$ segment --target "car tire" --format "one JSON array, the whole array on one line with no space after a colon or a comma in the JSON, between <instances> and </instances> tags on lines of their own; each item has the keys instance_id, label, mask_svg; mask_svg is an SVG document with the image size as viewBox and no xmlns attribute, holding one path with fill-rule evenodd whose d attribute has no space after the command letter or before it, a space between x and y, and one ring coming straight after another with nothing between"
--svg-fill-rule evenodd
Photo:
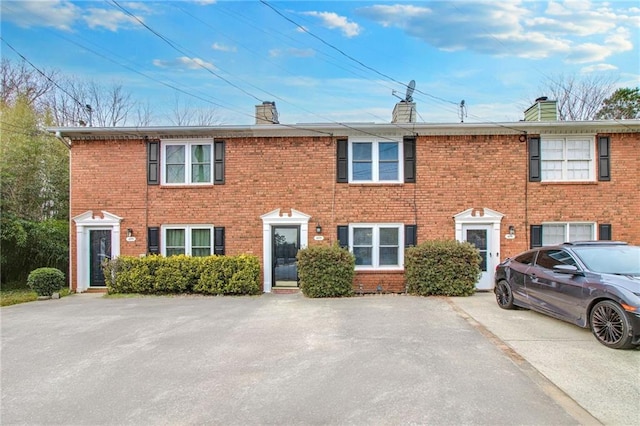
<instances>
[{"instance_id":1,"label":"car tire","mask_svg":"<svg viewBox=\"0 0 640 426\"><path fill-rule=\"evenodd\" d=\"M629 349L635 346L631 342L633 337L632 326L625 311L618 303L610 300L604 300L596 304L592 309L589 316L591 331L599 342L608 347L615 349Z\"/></svg>"},{"instance_id":2,"label":"car tire","mask_svg":"<svg viewBox=\"0 0 640 426\"><path fill-rule=\"evenodd\" d=\"M515 308L514 303L513 293L511 288L507 281L501 279L497 284L494 290L495 295L497 303L500 308L510 310Z\"/></svg>"}]
</instances>

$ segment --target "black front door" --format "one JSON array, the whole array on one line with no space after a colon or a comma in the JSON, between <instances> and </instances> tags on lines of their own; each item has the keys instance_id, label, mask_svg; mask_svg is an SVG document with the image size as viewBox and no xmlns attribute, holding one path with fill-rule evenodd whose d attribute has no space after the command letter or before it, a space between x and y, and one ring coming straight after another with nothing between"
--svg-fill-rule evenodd
<instances>
[{"instance_id":1,"label":"black front door","mask_svg":"<svg viewBox=\"0 0 640 426\"><path fill-rule=\"evenodd\" d=\"M273 243L273 281L275 286L298 286L298 279L296 257L298 251L300 247L300 226L274 226L272 235Z\"/></svg>"},{"instance_id":2,"label":"black front door","mask_svg":"<svg viewBox=\"0 0 640 426\"><path fill-rule=\"evenodd\" d=\"M102 268L102 262L107 259L110 259L112 254L111 249L111 230L90 230L89 238L90 240L90 287L101 287L105 286L105 279Z\"/></svg>"}]
</instances>

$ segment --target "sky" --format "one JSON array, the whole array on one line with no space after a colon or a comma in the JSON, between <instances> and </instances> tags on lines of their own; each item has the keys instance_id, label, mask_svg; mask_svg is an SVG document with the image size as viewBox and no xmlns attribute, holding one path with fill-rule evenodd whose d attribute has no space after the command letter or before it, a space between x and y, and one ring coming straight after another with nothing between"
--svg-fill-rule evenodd
<instances>
[{"instance_id":1,"label":"sky","mask_svg":"<svg viewBox=\"0 0 640 426\"><path fill-rule=\"evenodd\" d=\"M614 79L617 88L640 86L640 1L558 1L314 1L132 1L118 0L90 1L1 1L1 57L18 62L21 55L40 70L53 70L77 81L92 81L106 86L121 85L134 101L152 110L152 125L171 125L175 109L212 113L219 125L253 125L255 106L265 101L276 102L280 123L323 123L390 122L394 105L406 97L409 81L416 81L413 96L420 122L441 123L518 121L537 97L544 96L545 81L558 81L564 77Z\"/></svg>"}]
</instances>

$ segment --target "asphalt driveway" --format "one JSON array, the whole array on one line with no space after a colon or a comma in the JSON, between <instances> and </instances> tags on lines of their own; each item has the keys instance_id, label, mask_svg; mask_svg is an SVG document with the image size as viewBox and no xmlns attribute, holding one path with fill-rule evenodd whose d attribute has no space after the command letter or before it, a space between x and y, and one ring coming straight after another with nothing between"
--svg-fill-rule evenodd
<instances>
[{"instance_id":1,"label":"asphalt driveway","mask_svg":"<svg viewBox=\"0 0 640 426\"><path fill-rule=\"evenodd\" d=\"M2 336L1 371L1 424L26 424L356 424L597 424L597 420L547 382L497 343L467 312L453 299L388 295L337 299L307 299L300 295L266 295L254 297L152 297L117 299L86 294L1 308Z\"/></svg>"}]
</instances>

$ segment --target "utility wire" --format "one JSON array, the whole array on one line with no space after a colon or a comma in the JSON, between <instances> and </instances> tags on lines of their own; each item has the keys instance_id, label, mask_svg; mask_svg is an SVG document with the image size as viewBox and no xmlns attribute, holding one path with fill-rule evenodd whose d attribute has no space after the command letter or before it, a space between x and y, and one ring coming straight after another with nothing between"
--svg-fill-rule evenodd
<instances>
[{"instance_id":1,"label":"utility wire","mask_svg":"<svg viewBox=\"0 0 640 426\"><path fill-rule=\"evenodd\" d=\"M188 52L186 52L169 39L158 32L146 24L140 19L122 6L115 0L111 0L112 3L126 14L137 21L141 25L151 32L181 54L188 56ZM255 99L259 102L263 102L263 100L257 97L209 68L203 64L196 62L197 65L226 83L247 95Z\"/></svg>"},{"instance_id":2,"label":"utility wire","mask_svg":"<svg viewBox=\"0 0 640 426\"><path fill-rule=\"evenodd\" d=\"M84 109L86 107L82 103L66 90L37 67L18 51L1 36L0 35L0 39L13 51L32 67L40 74L54 85L59 89L66 94L82 108Z\"/></svg>"}]
</instances>

